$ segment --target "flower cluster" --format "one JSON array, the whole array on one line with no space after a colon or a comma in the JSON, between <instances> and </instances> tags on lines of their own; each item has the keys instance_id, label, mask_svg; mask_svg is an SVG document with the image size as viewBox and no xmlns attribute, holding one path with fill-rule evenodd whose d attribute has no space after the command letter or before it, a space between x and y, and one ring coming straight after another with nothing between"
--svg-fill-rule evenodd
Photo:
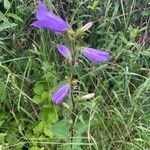
<instances>
[{"instance_id":1,"label":"flower cluster","mask_svg":"<svg viewBox=\"0 0 150 150\"><path fill-rule=\"evenodd\" d=\"M32 25L33 26L40 28L43 28L54 32L63 33L67 33L67 32L69 29L69 25L62 19L58 16L56 15L52 12L48 11L48 8L40 1L38 5L38 9L36 15L37 21L33 22ZM99 63L108 61L110 58L110 56L108 52L92 48L86 47L81 50L81 54L86 58L91 61L95 63ZM58 104L60 104L64 99L64 98L68 93L70 89L70 85L69 84L65 84L57 88L52 97L52 99L53 103ZM60 54L66 58L71 58L71 51L64 45L61 45L57 46L57 49ZM78 32L83 32L87 30L91 27L93 23L91 22L88 23L77 31Z\"/></svg>"}]
</instances>

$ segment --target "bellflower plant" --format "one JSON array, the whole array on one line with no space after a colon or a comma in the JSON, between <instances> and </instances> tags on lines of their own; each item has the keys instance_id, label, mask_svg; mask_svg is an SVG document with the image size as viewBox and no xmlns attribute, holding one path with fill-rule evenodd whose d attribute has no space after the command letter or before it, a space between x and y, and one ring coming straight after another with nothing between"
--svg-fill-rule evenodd
<instances>
[{"instance_id":1,"label":"bellflower plant","mask_svg":"<svg viewBox=\"0 0 150 150\"><path fill-rule=\"evenodd\" d=\"M94 22L90 22L81 27L75 31L68 27L68 24L58 16L48 10L46 6L40 1L38 5L38 8L36 16L37 20L31 24L36 27L41 28L47 29L54 32L66 33L68 34L64 37L67 38L67 45L70 44L69 48L62 44L57 46L57 49L60 54L66 58L71 58L71 61L69 61L69 73L70 77L69 78L69 83L68 81L64 84L62 86L58 86L57 90L53 93L52 98L52 102L57 105L62 103L67 95L68 94L70 93L71 102L69 106L69 109L70 107L72 112L71 114L72 122L71 131L71 135L73 138L74 132L74 126L75 118L74 114L76 114L76 108L77 110L76 103L76 98L74 95L74 84L77 79L74 79L74 77L77 77L76 72L77 72L76 67L76 62L79 57L76 56L80 53L76 53L80 48L80 40L83 39L84 33L85 32L90 29ZM79 51L84 57L97 64L98 63L103 63L109 60L110 59L110 55L108 52L100 50L93 48L86 47ZM86 100L91 98L94 97L95 93L90 93L80 98Z\"/></svg>"},{"instance_id":2,"label":"bellflower plant","mask_svg":"<svg viewBox=\"0 0 150 150\"><path fill-rule=\"evenodd\" d=\"M66 58L72 58L71 63L71 68L74 69L74 66L76 59L75 59L77 54L76 51L76 37L78 36L82 36L84 32L90 29L93 24L93 22L90 22L86 24L82 27L76 30L76 32L75 32L71 29L68 28L68 24L58 16L48 10L48 8L40 1L38 5L38 9L36 15L37 21L33 22L32 25L39 28L44 28L50 30L54 32L58 32L62 33L67 32L67 34L71 34L67 37L71 37L72 46L71 51L64 45L58 45L57 48L58 52ZM82 55L91 61L95 63L100 63L108 61L110 58L110 57L109 53L104 51L95 49L93 48L85 47L85 48L81 50ZM52 97L52 100L54 104L59 104L63 101L69 90L72 92L73 88L68 84L66 84L58 88L58 91L57 89ZM71 78L70 80L72 83L73 79L73 74L71 74ZM72 96L72 102L74 106L75 104L75 102Z\"/></svg>"},{"instance_id":3,"label":"bellflower plant","mask_svg":"<svg viewBox=\"0 0 150 150\"><path fill-rule=\"evenodd\" d=\"M68 30L68 26L66 22L58 16L53 13L49 11L48 10L46 6L40 1L38 5L38 8L36 16L37 20L38 21L33 22L31 25L39 28L43 28L56 32L64 33L65 32Z\"/></svg>"}]
</instances>

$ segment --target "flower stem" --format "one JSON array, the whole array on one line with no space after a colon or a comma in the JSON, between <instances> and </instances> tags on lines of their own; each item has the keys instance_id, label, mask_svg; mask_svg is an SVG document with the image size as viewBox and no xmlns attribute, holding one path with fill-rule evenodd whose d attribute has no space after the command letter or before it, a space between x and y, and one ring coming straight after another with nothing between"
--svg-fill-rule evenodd
<instances>
[{"instance_id":1,"label":"flower stem","mask_svg":"<svg viewBox=\"0 0 150 150\"><path fill-rule=\"evenodd\" d=\"M74 38L72 42L72 54L71 69L71 93L72 107L72 112L71 116L72 122L71 127L70 131L71 129L71 144L74 136L74 126L76 117L75 116L76 109L76 105L73 93L74 87L74 80L73 82L74 78L73 80L75 71L75 67L76 59L75 61L76 57L75 59L76 54L75 49L75 43L76 45L75 40L77 39Z\"/></svg>"}]
</instances>

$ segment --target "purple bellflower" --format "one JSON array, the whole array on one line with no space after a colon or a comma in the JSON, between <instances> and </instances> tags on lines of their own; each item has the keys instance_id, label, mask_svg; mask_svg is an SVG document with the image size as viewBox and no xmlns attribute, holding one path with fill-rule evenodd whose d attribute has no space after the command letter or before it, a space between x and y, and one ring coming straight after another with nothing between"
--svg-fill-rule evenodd
<instances>
[{"instance_id":1,"label":"purple bellflower","mask_svg":"<svg viewBox=\"0 0 150 150\"><path fill-rule=\"evenodd\" d=\"M58 45L60 46L57 46L57 48L59 52L60 53L66 58L72 57L71 56L71 54L69 50L66 46L62 45Z\"/></svg>"},{"instance_id":2,"label":"purple bellflower","mask_svg":"<svg viewBox=\"0 0 150 150\"><path fill-rule=\"evenodd\" d=\"M52 95L52 100L54 104L58 104L62 103L62 102L69 91L70 89L70 85L69 84L65 84L60 87L55 91L53 97Z\"/></svg>"},{"instance_id":3,"label":"purple bellflower","mask_svg":"<svg viewBox=\"0 0 150 150\"><path fill-rule=\"evenodd\" d=\"M84 56L91 61L95 63L99 63L108 61L110 58L110 56L108 52L103 51L92 48L87 48L89 47L85 48L81 51Z\"/></svg>"},{"instance_id":4,"label":"purple bellflower","mask_svg":"<svg viewBox=\"0 0 150 150\"><path fill-rule=\"evenodd\" d=\"M48 10L46 6L40 1L39 1L37 13L36 15L37 21L34 22L30 25L40 28L44 28L52 31L57 32L63 33L67 31L68 27L67 23L62 19L60 17L49 11Z\"/></svg>"}]
</instances>

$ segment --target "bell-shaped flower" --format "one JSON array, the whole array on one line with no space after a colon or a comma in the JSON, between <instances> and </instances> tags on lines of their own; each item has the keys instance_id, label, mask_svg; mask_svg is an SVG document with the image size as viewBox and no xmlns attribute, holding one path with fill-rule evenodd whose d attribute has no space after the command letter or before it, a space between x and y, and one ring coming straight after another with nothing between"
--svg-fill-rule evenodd
<instances>
[{"instance_id":1,"label":"bell-shaped flower","mask_svg":"<svg viewBox=\"0 0 150 150\"><path fill-rule=\"evenodd\" d=\"M34 27L42 28L50 30L54 32L59 32L63 33L67 31L68 29L68 24L62 19L60 17L49 11L48 12L48 8L40 1L39 1L37 13L36 15L37 21L33 22L31 25L36 26Z\"/></svg>"},{"instance_id":2,"label":"bell-shaped flower","mask_svg":"<svg viewBox=\"0 0 150 150\"><path fill-rule=\"evenodd\" d=\"M76 31L77 35L82 35L83 33L91 28L93 24L93 22L88 22L88 23L84 25L84 26L80 28Z\"/></svg>"},{"instance_id":3,"label":"bell-shaped flower","mask_svg":"<svg viewBox=\"0 0 150 150\"><path fill-rule=\"evenodd\" d=\"M92 48L89 48L87 47L85 48L81 51L84 56L85 57L91 61L95 63L99 63L108 61L110 58L110 56L108 52L103 51Z\"/></svg>"},{"instance_id":4,"label":"bell-shaped flower","mask_svg":"<svg viewBox=\"0 0 150 150\"><path fill-rule=\"evenodd\" d=\"M59 87L58 88L54 93L52 97L52 100L54 104L58 104L62 103L62 102L69 91L70 89L70 85L69 84L65 84Z\"/></svg>"},{"instance_id":5,"label":"bell-shaped flower","mask_svg":"<svg viewBox=\"0 0 150 150\"><path fill-rule=\"evenodd\" d=\"M63 45L59 45L58 47L57 45L57 49L61 55L62 55L66 58L72 57L71 56L71 55L70 51L67 47Z\"/></svg>"},{"instance_id":6,"label":"bell-shaped flower","mask_svg":"<svg viewBox=\"0 0 150 150\"><path fill-rule=\"evenodd\" d=\"M90 99L95 96L95 93L89 93L89 94L82 96L81 99L85 100Z\"/></svg>"}]
</instances>

